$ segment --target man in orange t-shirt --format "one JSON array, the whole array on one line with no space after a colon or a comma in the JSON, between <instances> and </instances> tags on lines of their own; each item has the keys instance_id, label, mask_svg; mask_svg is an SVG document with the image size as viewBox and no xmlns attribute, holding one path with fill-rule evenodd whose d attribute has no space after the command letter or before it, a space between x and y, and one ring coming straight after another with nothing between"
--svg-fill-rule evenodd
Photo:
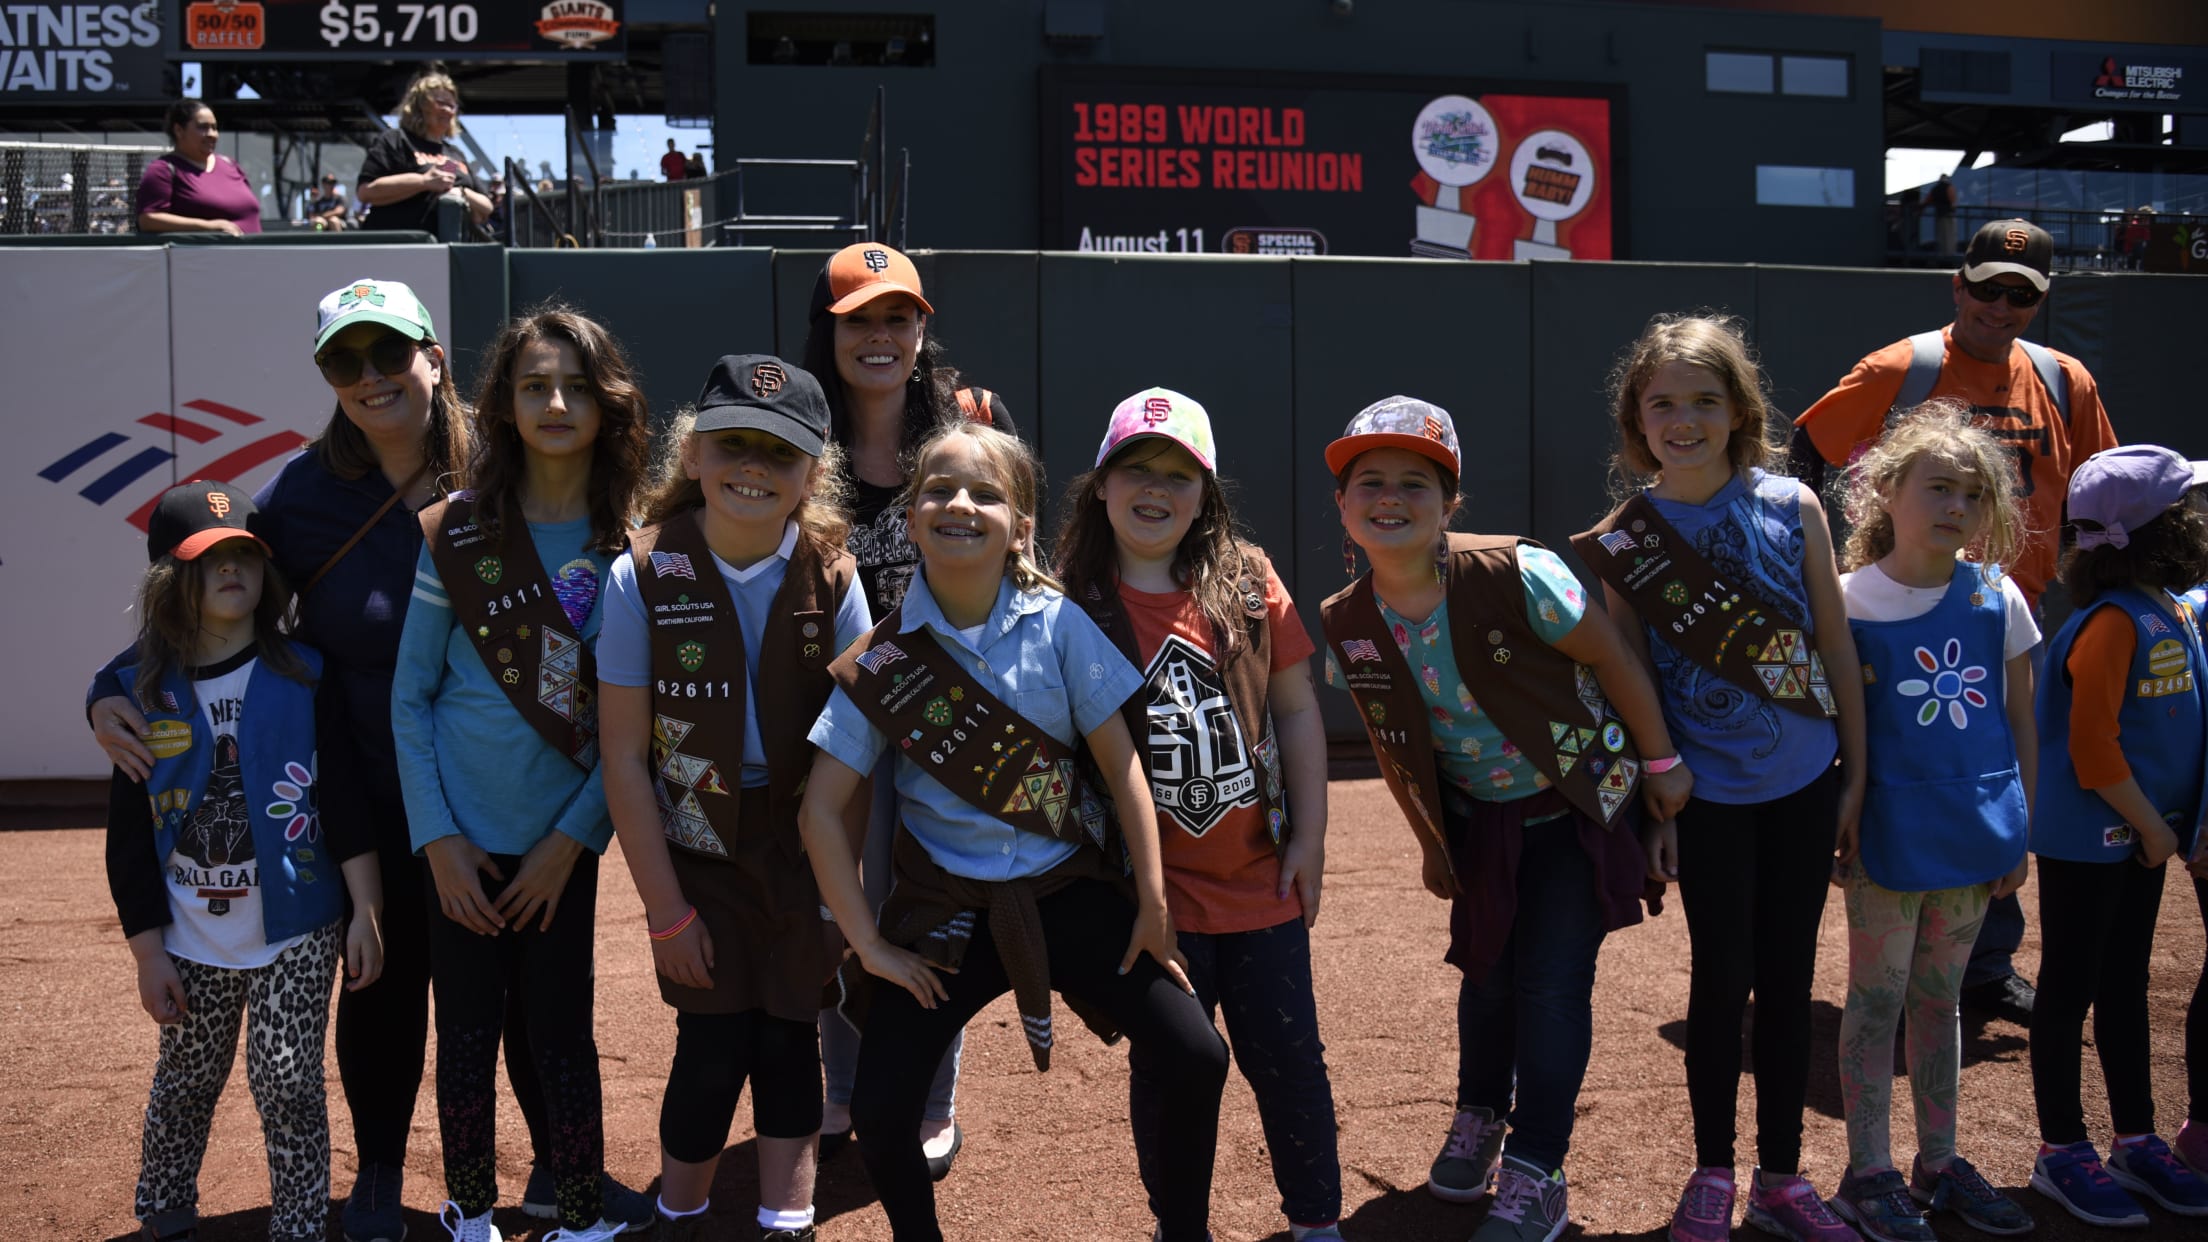
<instances>
[{"instance_id":1,"label":"man in orange t-shirt","mask_svg":"<svg viewBox=\"0 0 2208 1242\"><path fill-rule=\"evenodd\" d=\"M1937 379L1923 398L1948 397L1968 405L1977 424L2014 449L2029 538L2011 570L2034 610L2056 571L2070 473L2085 457L2118 444L2089 371L2073 357L2049 349L2067 392L2067 419L2018 339L2035 317L2049 289L2054 246L2047 232L2024 220L1998 220L1977 231L1951 284L1956 319L1942 331L1944 351ZM1795 458L1810 467L1847 465L1860 456L1883 433L1909 372L1915 349L1906 338L1871 354L1796 420ZM2025 930L2021 905L2012 895L1990 903L1965 976L1962 999L1967 1008L2027 1023L2036 992L2014 972L2011 957Z\"/></svg>"}]
</instances>

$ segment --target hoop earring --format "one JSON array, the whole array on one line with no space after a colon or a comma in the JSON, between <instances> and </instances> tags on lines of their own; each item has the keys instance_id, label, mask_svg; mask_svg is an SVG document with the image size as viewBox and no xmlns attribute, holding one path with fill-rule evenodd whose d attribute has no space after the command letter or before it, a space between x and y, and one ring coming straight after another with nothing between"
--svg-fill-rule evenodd
<instances>
[{"instance_id":1,"label":"hoop earring","mask_svg":"<svg viewBox=\"0 0 2208 1242\"><path fill-rule=\"evenodd\" d=\"M1343 537L1342 545L1345 576L1352 578L1357 577L1357 546L1346 532Z\"/></svg>"}]
</instances>

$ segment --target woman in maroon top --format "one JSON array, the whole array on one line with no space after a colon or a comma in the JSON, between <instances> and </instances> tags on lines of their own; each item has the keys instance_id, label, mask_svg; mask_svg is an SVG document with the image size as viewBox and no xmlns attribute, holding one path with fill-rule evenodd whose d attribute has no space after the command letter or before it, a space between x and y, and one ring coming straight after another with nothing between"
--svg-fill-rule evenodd
<instances>
[{"instance_id":1,"label":"woman in maroon top","mask_svg":"<svg viewBox=\"0 0 2208 1242\"><path fill-rule=\"evenodd\" d=\"M261 201L236 162L217 153L219 131L213 111L199 100L183 99L170 106L165 123L173 142L173 150L146 165L137 192L139 232L219 232L235 235L261 232Z\"/></svg>"}]
</instances>

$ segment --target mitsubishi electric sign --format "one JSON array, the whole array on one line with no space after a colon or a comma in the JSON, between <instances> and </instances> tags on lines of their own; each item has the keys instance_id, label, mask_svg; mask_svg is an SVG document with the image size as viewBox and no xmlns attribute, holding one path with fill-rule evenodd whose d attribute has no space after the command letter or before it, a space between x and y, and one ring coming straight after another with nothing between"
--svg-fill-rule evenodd
<instances>
[{"instance_id":1,"label":"mitsubishi electric sign","mask_svg":"<svg viewBox=\"0 0 2208 1242\"><path fill-rule=\"evenodd\" d=\"M2051 96L2058 101L2091 103L2102 107L2166 112L2196 110L2208 99L2208 56L2165 48L2126 52L2062 51L2052 53Z\"/></svg>"}]
</instances>

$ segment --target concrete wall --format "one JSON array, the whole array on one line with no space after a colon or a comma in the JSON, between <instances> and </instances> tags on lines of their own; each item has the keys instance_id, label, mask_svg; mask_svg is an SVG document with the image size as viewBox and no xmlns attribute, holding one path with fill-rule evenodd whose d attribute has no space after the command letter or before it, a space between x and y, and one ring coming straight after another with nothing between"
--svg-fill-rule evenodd
<instances>
[{"instance_id":1,"label":"concrete wall","mask_svg":"<svg viewBox=\"0 0 2208 1242\"><path fill-rule=\"evenodd\" d=\"M748 5L721 0L716 17L716 156L847 157L856 150L877 85L888 88L890 148L909 147L913 158L910 244L943 248L1032 248L1038 244L1041 184L1036 71L1046 65L1157 67L1624 85L1626 97L1619 123L1626 257L1666 261L1873 264L1883 255L1882 51L1876 21L1555 0L1541 4L1407 0L1358 4L1345 18L1321 0L1254 6L1229 0L1095 4L1102 11L1103 39L1074 47L1043 40L1045 0L870 0L851 11L933 13L936 63L927 69L750 65L744 35ZM1703 52L1714 49L1849 56L1854 90L1846 100L1707 93ZM1756 208L1754 180L1758 163L1855 169L1856 208Z\"/></svg>"}]
</instances>

